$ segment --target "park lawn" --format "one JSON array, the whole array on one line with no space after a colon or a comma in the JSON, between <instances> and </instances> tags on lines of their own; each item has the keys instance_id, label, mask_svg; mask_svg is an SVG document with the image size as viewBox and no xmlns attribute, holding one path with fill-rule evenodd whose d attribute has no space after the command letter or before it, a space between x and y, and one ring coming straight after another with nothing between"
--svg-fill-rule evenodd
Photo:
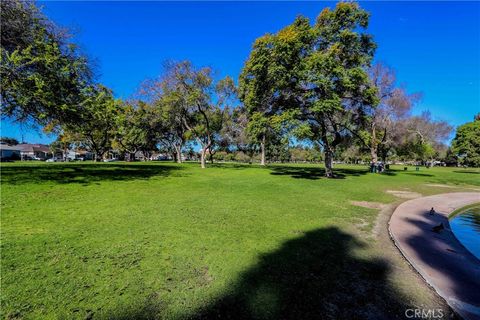
<instances>
[{"instance_id":1,"label":"park lawn","mask_svg":"<svg viewBox=\"0 0 480 320\"><path fill-rule=\"evenodd\" d=\"M417 285L402 287L402 281L390 277L395 267L382 253L386 245L372 235L379 211L352 205L350 201L390 203L400 201L386 190L402 190L430 194L480 188L480 169L438 168L404 171L399 167L387 174L369 174L364 166L338 166L339 179L325 179L320 165L273 165L266 168L245 164L216 164L202 171L198 164L146 163L120 163L6 163L1 165L1 300L2 318L41 319L86 319L214 318L353 318L368 318L375 314L401 318L404 307L418 304L430 297L416 291ZM443 188L432 184L448 184L453 188Z\"/></svg>"}]
</instances>

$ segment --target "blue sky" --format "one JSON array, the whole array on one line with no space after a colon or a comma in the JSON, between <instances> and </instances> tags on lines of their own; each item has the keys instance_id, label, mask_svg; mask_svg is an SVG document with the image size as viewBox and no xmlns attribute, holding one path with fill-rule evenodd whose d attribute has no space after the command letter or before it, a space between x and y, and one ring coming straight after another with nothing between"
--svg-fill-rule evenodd
<instances>
[{"instance_id":1,"label":"blue sky","mask_svg":"<svg viewBox=\"0 0 480 320\"><path fill-rule=\"evenodd\" d=\"M59 25L70 28L75 35L75 40L95 62L100 81L113 89L117 97L127 97L134 92L143 79L159 75L163 61L188 59L200 66L208 65L216 69L220 77L228 74L237 79L254 39L268 32L275 32L291 22L299 14L310 17L312 21L325 6L333 7L335 2L104 2L86 1L58 2L39 2L45 14ZM381 61L396 69L399 81L404 84L410 92L423 92L424 98L415 109L415 114L428 109L435 118L445 120L456 126L471 120L476 112L480 112L480 2L360 2L361 6L371 13L369 31L374 37L378 45L376 60ZM2 120L2 136L25 137L28 142L51 142L53 138Z\"/></svg>"}]
</instances>

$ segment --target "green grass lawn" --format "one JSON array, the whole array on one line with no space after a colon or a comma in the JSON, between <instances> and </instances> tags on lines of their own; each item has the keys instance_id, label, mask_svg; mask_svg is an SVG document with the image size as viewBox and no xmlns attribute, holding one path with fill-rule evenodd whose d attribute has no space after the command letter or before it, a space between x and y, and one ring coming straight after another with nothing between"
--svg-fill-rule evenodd
<instances>
[{"instance_id":1,"label":"green grass lawn","mask_svg":"<svg viewBox=\"0 0 480 320\"><path fill-rule=\"evenodd\" d=\"M428 288L405 284L395 270L400 260L391 260L385 253L386 245L393 252L388 241L374 236L374 226L380 211L352 205L350 201L392 203L400 200L385 190L407 190L426 195L480 187L480 169L439 168L402 171L400 167L387 174L369 174L363 166L344 166L336 168L339 179L323 179L320 165L276 165L265 168L252 165L218 164L203 170L196 164L149 163L78 163L70 164L48 163L9 163L1 165L1 300L2 318L43 319L82 319L273 318L305 319L314 318L371 318L374 314L401 319L405 307L429 302ZM453 188L432 185L447 184Z\"/></svg>"}]
</instances>

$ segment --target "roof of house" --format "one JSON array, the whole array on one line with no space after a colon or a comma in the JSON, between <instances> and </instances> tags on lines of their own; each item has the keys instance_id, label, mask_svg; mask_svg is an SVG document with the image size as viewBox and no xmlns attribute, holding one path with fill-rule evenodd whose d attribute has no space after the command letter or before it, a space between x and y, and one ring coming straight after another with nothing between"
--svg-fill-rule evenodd
<instances>
[{"instance_id":1,"label":"roof of house","mask_svg":"<svg viewBox=\"0 0 480 320\"><path fill-rule=\"evenodd\" d=\"M19 144L18 146L22 152L39 152L50 153L50 149L48 145L38 144Z\"/></svg>"},{"instance_id":2,"label":"roof of house","mask_svg":"<svg viewBox=\"0 0 480 320\"><path fill-rule=\"evenodd\" d=\"M20 151L21 149L21 148L17 146L13 146L4 144L0 144L0 150L5 150Z\"/></svg>"}]
</instances>

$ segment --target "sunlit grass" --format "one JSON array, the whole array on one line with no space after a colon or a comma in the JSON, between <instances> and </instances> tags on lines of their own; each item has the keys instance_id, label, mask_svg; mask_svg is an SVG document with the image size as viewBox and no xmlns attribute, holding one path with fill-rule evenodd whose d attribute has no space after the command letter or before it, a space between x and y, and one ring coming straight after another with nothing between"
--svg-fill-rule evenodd
<instances>
[{"instance_id":1,"label":"sunlit grass","mask_svg":"<svg viewBox=\"0 0 480 320\"><path fill-rule=\"evenodd\" d=\"M249 306L249 314L265 318L279 316L285 298L281 293L298 287L288 275L306 264L317 265L317 259L332 270L318 272L315 288L324 295L333 294L327 278L343 270L342 263L335 269L337 259L362 266L359 272L375 285L372 290L378 295L389 290L383 288L385 279L372 276L382 267L373 262L355 260L349 248L355 237L366 243L371 240L359 233L349 238L356 225L361 225L364 232L371 230L378 211L351 205L350 200L389 203L396 199L385 190L410 190L426 194L456 191L452 189L427 186L431 184L447 184L472 188L480 187L480 169L436 168L404 171L399 167L388 175L369 174L364 166L340 166L337 170L340 179L323 179L320 165L276 165L265 168L253 165L221 164L202 170L197 164L143 163L76 163L72 164L44 163L2 163L2 220L1 237L2 317L34 319L43 318L146 318L160 316L168 318L185 317L214 312L224 313L221 301L233 298L246 300L237 306ZM298 316L306 316L305 312L313 303L306 298L305 305L291 306ZM286 278L275 271L285 266ZM299 297L317 292L307 288ZM252 290L252 279L263 284ZM273 271L265 266L270 262L275 266ZM303 273L298 276L300 283L306 279ZM335 287L338 292L345 287ZM311 246L317 240L322 242Z\"/></svg>"}]
</instances>

